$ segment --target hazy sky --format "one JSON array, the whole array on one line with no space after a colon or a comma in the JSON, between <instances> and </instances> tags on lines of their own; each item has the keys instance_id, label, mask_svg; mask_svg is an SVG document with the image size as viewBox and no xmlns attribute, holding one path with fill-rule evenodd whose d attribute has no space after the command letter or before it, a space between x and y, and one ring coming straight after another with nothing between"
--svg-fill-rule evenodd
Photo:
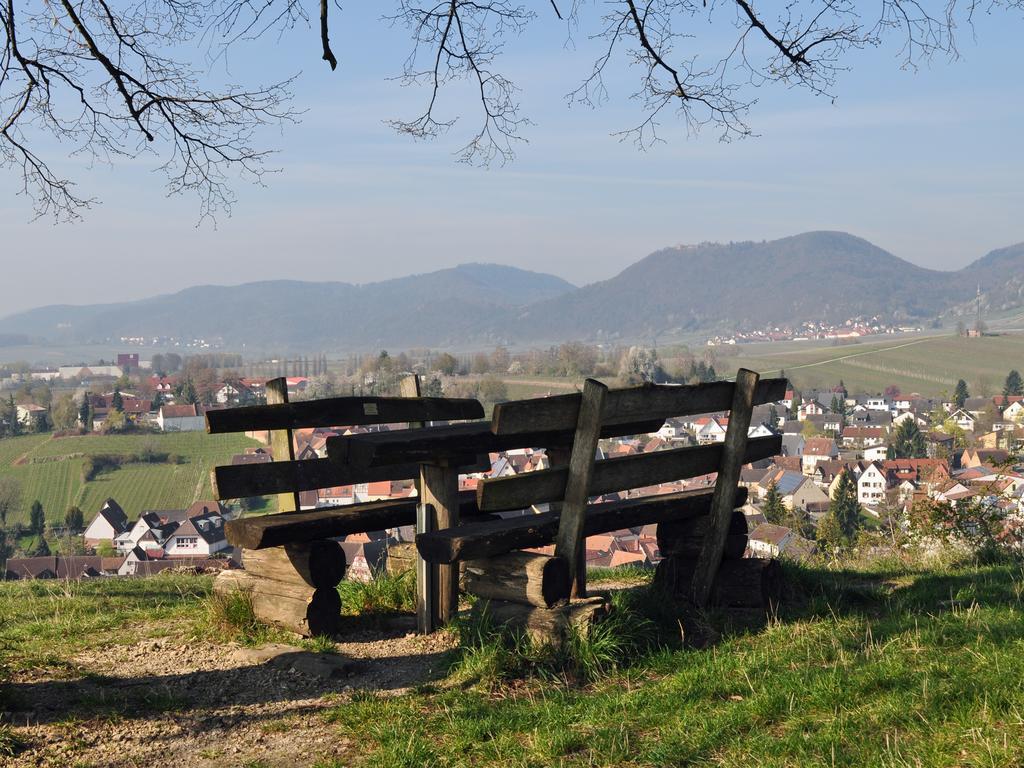
<instances>
[{"instance_id":1,"label":"hazy sky","mask_svg":"<svg viewBox=\"0 0 1024 768\"><path fill-rule=\"evenodd\" d=\"M895 47L852 55L831 100L777 87L761 88L749 119L758 137L723 145L713 131L688 139L682 125L665 124L662 133L670 142L643 153L609 135L636 122L639 108L628 100L634 80L618 78L609 105L597 110L566 106L564 95L588 72L592 51L584 40L565 48L565 31L543 13L523 39L509 42L502 69L522 87L522 111L534 121L513 165L485 170L458 165L452 155L477 119L470 104L449 140L415 144L381 124L387 118L415 116L423 96L387 79L398 73L407 50L406 34L375 19L371 10L347 7L336 19L332 41L341 63L333 75L319 59L317 33L304 27L232 59L230 73L218 65L212 77L235 82L302 72L295 106L306 111L301 123L265 137L280 153L273 163L282 170L259 189L240 182L234 216L197 227L198 207L193 197L166 198L154 158L113 166L88 167L80 159L56 163L104 203L75 226L34 221L10 171L0 171L0 255L5 281L18 288L0 293L0 315L47 303L90 303L139 298L196 284L283 278L368 282L473 261L492 261L557 274L577 284L607 278L660 246L709 240L769 239L814 229L847 230L919 265L957 269L989 250L1023 240L1024 88L1019 69L1019 41L1024 28L1019 16L979 17L975 37L962 30L960 62L938 61L915 73L900 71Z\"/></svg>"}]
</instances>

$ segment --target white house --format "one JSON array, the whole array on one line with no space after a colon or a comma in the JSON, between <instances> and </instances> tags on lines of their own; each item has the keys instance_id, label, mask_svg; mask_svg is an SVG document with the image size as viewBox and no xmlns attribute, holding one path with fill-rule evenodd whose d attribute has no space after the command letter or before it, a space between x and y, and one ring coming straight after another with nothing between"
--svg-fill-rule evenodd
<instances>
[{"instance_id":1,"label":"white house","mask_svg":"<svg viewBox=\"0 0 1024 768\"><path fill-rule=\"evenodd\" d=\"M700 419L695 423L697 427L696 434L696 440L699 445L705 445L724 442L725 438L726 430L725 426L715 417L709 417L705 419Z\"/></svg>"},{"instance_id":2,"label":"white house","mask_svg":"<svg viewBox=\"0 0 1024 768\"><path fill-rule=\"evenodd\" d=\"M765 522L759 525L750 533L748 543L750 551L758 557L767 558L777 557L784 552L787 546L793 539L795 535L790 528Z\"/></svg>"},{"instance_id":3,"label":"white house","mask_svg":"<svg viewBox=\"0 0 1024 768\"><path fill-rule=\"evenodd\" d=\"M30 404L16 405L16 413L18 421L25 427L34 429L40 420L44 419L49 411L44 407L29 403Z\"/></svg>"},{"instance_id":4,"label":"white house","mask_svg":"<svg viewBox=\"0 0 1024 768\"><path fill-rule=\"evenodd\" d=\"M968 431L973 431L975 426L976 418L973 414L963 409L958 409L949 416L961 429Z\"/></svg>"},{"instance_id":5,"label":"white house","mask_svg":"<svg viewBox=\"0 0 1024 768\"><path fill-rule=\"evenodd\" d=\"M889 411L889 405L885 397L869 397L865 403L865 407L867 410L880 411Z\"/></svg>"},{"instance_id":6,"label":"white house","mask_svg":"<svg viewBox=\"0 0 1024 768\"><path fill-rule=\"evenodd\" d=\"M1005 408L1002 412L1003 419L1008 421L1019 422L1024 411L1024 402L1020 401L1015 401Z\"/></svg>"},{"instance_id":7,"label":"white house","mask_svg":"<svg viewBox=\"0 0 1024 768\"><path fill-rule=\"evenodd\" d=\"M124 533L129 527L126 515L114 499L108 498L84 531L84 542L86 547L95 547L103 541L113 542L115 538Z\"/></svg>"},{"instance_id":8,"label":"white house","mask_svg":"<svg viewBox=\"0 0 1024 768\"><path fill-rule=\"evenodd\" d=\"M224 534L224 519L214 511L188 518L179 525L167 536L162 549L168 557L208 556L230 547Z\"/></svg>"},{"instance_id":9,"label":"white house","mask_svg":"<svg viewBox=\"0 0 1024 768\"><path fill-rule=\"evenodd\" d=\"M193 404L184 404L182 405L164 405L160 407L156 421L161 430L166 432L205 431L205 419L204 414L200 407Z\"/></svg>"},{"instance_id":10,"label":"white house","mask_svg":"<svg viewBox=\"0 0 1024 768\"><path fill-rule=\"evenodd\" d=\"M885 461L888 457L888 446L882 444L866 447L863 451L863 458L867 461Z\"/></svg>"},{"instance_id":11,"label":"white house","mask_svg":"<svg viewBox=\"0 0 1024 768\"><path fill-rule=\"evenodd\" d=\"M882 471L879 465L874 462L866 466L857 481L858 499L859 504L877 505L884 502L887 483L886 475Z\"/></svg>"},{"instance_id":12,"label":"white house","mask_svg":"<svg viewBox=\"0 0 1024 768\"><path fill-rule=\"evenodd\" d=\"M838 449L834 440L826 437L811 437L805 441L801 458L801 467L804 475L810 475L814 473L815 468L819 462L832 460L838 458Z\"/></svg>"}]
</instances>

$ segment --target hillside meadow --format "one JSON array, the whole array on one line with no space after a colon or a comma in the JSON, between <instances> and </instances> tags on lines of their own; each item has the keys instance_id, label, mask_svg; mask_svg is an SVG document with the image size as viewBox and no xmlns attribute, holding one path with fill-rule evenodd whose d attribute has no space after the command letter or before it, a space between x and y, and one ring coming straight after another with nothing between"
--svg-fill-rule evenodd
<instances>
[{"instance_id":1,"label":"hillside meadow","mask_svg":"<svg viewBox=\"0 0 1024 768\"><path fill-rule=\"evenodd\" d=\"M958 379L965 378L973 394L999 394L1008 370L1024 368L1024 334L1008 333L979 338L968 338L951 335L904 337L879 341L866 340L853 344L827 345L811 342L789 342L740 345L736 350L724 347L715 348L718 362L715 369L722 375L732 375L738 367L746 367L766 375L777 375L781 371L801 389L834 386L841 378L850 392L880 392L893 384L905 393L916 392L928 396L951 395Z\"/></svg>"},{"instance_id":2,"label":"hillside meadow","mask_svg":"<svg viewBox=\"0 0 1024 768\"><path fill-rule=\"evenodd\" d=\"M230 462L231 457L257 443L241 435L210 435L195 432L185 433L53 437L49 434L24 436L0 440L0 475L15 478L21 487L21 507L8 516L8 524L27 523L30 505L38 499L43 506L48 522L59 523L69 505L79 505L89 521L106 498L114 497L131 519L146 509L182 508L197 500L211 498L210 471L216 465ZM169 455L169 461L160 463L130 463L102 471L91 480L84 480L83 469L87 457L101 455L134 456L146 449Z\"/></svg>"},{"instance_id":3,"label":"hillside meadow","mask_svg":"<svg viewBox=\"0 0 1024 768\"><path fill-rule=\"evenodd\" d=\"M718 640L706 648L684 647L663 600L642 583L620 593L648 607L657 601L661 642L646 642L654 613L633 613L579 646L594 672L587 677L567 676L543 661L463 631L461 647L440 651L426 638L376 635L364 629L352 637L320 638L309 646L319 653L358 654L353 676L341 681L316 680L291 672L286 683L269 663L230 670L233 649L283 638L245 624L235 628L214 622L209 577L170 574L153 578L0 584L0 644L7 662L0 665L0 704L17 713L47 701L46 717L34 723L24 716L0 727L0 753L13 765L108 765L114 740L119 765L143 763L155 752L182 766L437 768L460 766L633 766L640 768L671 765L992 767L1024 764L1024 574L1020 561L924 565L895 562L853 567L787 566L787 598L764 627L739 629L723 616L707 615ZM186 671L159 663L181 653L195 665ZM401 661L410 677L399 684L384 675ZM386 652L393 646L411 654L400 659Z\"/></svg>"}]
</instances>

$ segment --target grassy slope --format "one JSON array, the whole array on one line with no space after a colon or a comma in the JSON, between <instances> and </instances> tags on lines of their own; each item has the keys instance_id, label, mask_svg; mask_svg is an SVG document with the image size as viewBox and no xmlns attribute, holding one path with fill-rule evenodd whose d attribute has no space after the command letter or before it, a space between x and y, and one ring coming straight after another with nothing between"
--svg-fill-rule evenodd
<instances>
[{"instance_id":1,"label":"grassy slope","mask_svg":"<svg viewBox=\"0 0 1024 768\"><path fill-rule=\"evenodd\" d=\"M848 574L826 586L833 576L803 572L797 576L811 591L810 599L760 633L735 635L708 651L662 651L586 689L535 684L496 692L452 690L394 698L370 698L336 708L332 717L349 737L368 732L373 746L366 763L373 766L475 765L484 766L577 765L581 766L742 765L932 766L1021 764L1024 757L1024 583L1020 567L1003 565L933 574Z\"/></svg>"},{"instance_id":2,"label":"grassy slope","mask_svg":"<svg viewBox=\"0 0 1024 768\"><path fill-rule=\"evenodd\" d=\"M84 510L89 520L106 498L114 497L132 519L142 510L182 507L198 499L210 496L209 472L214 465L228 462L231 456L256 443L240 435L207 435L203 433L177 433L172 434L103 436L93 435L52 439L38 435L0 440L0 474L15 477L22 486L22 509L9 517L8 523L27 522L29 508L33 500L39 499L50 521L59 521L69 505L76 504ZM120 454L137 453L148 445L157 451L181 455L186 460L180 464L132 464L103 473L88 483L82 483L82 458L73 455ZM33 464L31 460L47 457L69 457ZM29 463L14 464L22 456L29 458Z\"/></svg>"},{"instance_id":3,"label":"grassy slope","mask_svg":"<svg viewBox=\"0 0 1024 768\"><path fill-rule=\"evenodd\" d=\"M361 746L365 766L648 766L677 765L998 766L1024 763L1024 577L1019 563L928 572L908 571L829 573L803 570L792 573L799 597L766 631L728 636L711 650L666 650L638 659L635 664L584 688L545 681L467 688L442 684L399 696L360 693L325 715L340 736ZM126 641L124 630L144 618L203 621L208 578L160 577L146 580L108 580L61 586L50 583L0 584L0 613L11 621L0 632L13 666L72 674L67 658L84 646Z\"/></svg>"},{"instance_id":4,"label":"grassy slope","mask_svg":"<svg viewBox=\"0 0 1024 768\"><path fill-rule=\"evenodd\" d=\"M745 345L736 356L719 347L720 371L727 375L741 365L765 373L776 373L781 369L802 388L835 384L841 378L851 391L879 392L893 383L906 392L919 392L926 395L938 395L951 392L959 378L964 378L973 390L988 389L999 392L1007 372L1024 358L1024 333L975 339L952 336L919 337L837 346L813 346L794 343Z\"/></svg>"}]
</instances>

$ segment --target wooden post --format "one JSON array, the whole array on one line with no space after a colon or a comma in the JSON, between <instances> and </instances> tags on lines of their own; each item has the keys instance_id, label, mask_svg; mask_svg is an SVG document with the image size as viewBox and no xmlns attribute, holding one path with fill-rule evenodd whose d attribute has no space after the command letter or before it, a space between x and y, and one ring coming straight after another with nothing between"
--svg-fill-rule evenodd
<instances>
[{"instance_id":1,"label":"wooden post","mask_svg":"<svg viewBox=\"0 0 1024 768\"><path fill-rule=\"evenodd\" d=\"M418 517L418 530L421 520L428 532L457 526L459 522L458 467L425 464L421 466L419 486L421 513ZM429 582L422 588L417 584L418 597L417 602L419 620L421 604L425 619L430 608L430 622L424 621L420 631L428 634L449 621L457 614L459 564L429 565L424 562L423 571L430 573ZM418 566L417 577L420 571Z\"/></svg>"},{"instance_id":2,"label":"wooden post","mask_svg":"<svg viewBox=\"0 0 1024 768\"><path fill-rule=\"evenodd\" d=\"M708 532L695 568L691 589L691 597L695 605L702 607L706 606L710 597L716 575L720 567L732 516L734 499L745 457L749 427L752 415L754 393L760 376L755 372L741 368L737 374L729 420L712 502Z\"/></svg>"},{"instance_id":3,"label":"wooden post","mask_svg":"<svg viewBox=\"0 0 1024 768\"><path fill-rule=\"evenodd\" d=\"M571 454L571 446L565 447L560 446L545 449L549 460L549 468L562 467L568 466ZM570 591L570 596L575 598L578 586L582 584L585 592L586 560L584 556L582 566L578 562L576 573L572 575ZM561 514L562 502L550 502L548 506L549 511Z\"/></svg>"},{"instance_id":4,"label":"wooden post","mask_svg":"<svg viewBox=\"0 0 1024 768\"><path fill-rule=\"evenodd\" d=\"M437 627L435 619L436 614L435 585L437 568L423 560L416 551L414 566L417 596L416 601L417 627L419 634L431 634ZM418 500L415 534L432 532L434 529L434 513L424 497L424 484L421 476L415 479ZM415 374L400 380L400 393L402 397L421 397L419 376ZM409 422L410 429L420 428L424 426L422 422Z\"/></svg>"},{"instance_id":5,"label":"wooden post","mask_svg":"<svg viewBox=\"0 0 1024 768\"><path fill-rule=\"evenodd\" d=\"M270 445L274 461L295 461L293 434L291 429L273 430L270 435ZM287 380L283 378L276 378L266 382L265 389L267 405L288 404ZM296 511L300 509L300 495L298 491L278 494L278 508L279 512Z\"/></svg>"},{"instance_id":6,"label":"wooden post","mask_svg":"<svg viewBox=\"0 0 1024 768\"><path fill-rule=\"evenodd\" d=\"M565 559L574 578L573 597L586 597L586 558L584 538L584 518L589 495L588 491L601 429L601 416L607 387L596 380L587 379L584 384L576 431L570 456L567 483L561 511L558 531L555 542L555 555Z\"/></svg>"}]
</instances>

